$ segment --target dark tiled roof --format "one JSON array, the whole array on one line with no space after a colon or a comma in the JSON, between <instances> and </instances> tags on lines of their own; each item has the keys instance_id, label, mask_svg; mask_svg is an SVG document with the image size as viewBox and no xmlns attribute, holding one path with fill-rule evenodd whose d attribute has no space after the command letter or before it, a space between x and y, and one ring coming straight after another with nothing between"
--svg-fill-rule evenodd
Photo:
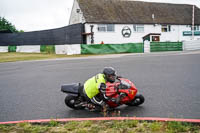
<instances>
[{"instance_id":1,"label":"dark tiled roof","mask_svg":"<svg viewBox=\"0 0 200 133\"><path fill-rule=\"evenodd\" d=\"M192 11L193 5L179 4L155 3L137 1L119 0L77 0L85 18L87 23L112 23L141 24L150 24L154 23L161 24L182 24L191 25L192 23ZM200 24L200 9L196 7L195 8L195 24ZM154 19L152 19L152 14L154 14Z\"/></svg>"}]
</instances>

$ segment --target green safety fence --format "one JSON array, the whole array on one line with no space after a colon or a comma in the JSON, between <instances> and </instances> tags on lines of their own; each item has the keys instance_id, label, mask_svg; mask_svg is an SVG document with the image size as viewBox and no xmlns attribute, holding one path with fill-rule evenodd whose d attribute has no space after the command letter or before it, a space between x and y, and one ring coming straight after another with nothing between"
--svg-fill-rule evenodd
<instances>
[{"instance_id":1,"label":"green safety fence","mask_svg":"<svg viewBox=\"0 0 200 133\"><path fill-rule=\"evenodd\" d=\"M143 43L127 43L125 44L92 44L94 45L81 44L81 54L107 54L124 53L143 53L143 47L144 47Z\"/></svg>"},{"instance_id":2,"label":"green safety fence","mask_svg":"<svg viewBox=\"0 0 200 133\"><path fill-rule=\"evenodd\" d=\"M16 52L17 46L8 46L8 52Z\"/></svg>"},{"instance_id":3,"label":"green safety fence","mask_svg":"<svg viewBox=\"0 0 200 133\"><path fill-rule=\"evenodd\" d=\"M182 42L151 42L150 45L150 50L151 52L155 52L170 51L182 51L183 50L182 46Z\"/></svg>"},{"instance_id":4,"label":"green safety fence","mask_svg":"<svg viewBox=\"0 0 200 133\"><path fill-rule=\"evenodd\" d=\"M55 45L41 45L40 48L40 52L47 53L55 53Z\"/></svg>"}]
</instances>

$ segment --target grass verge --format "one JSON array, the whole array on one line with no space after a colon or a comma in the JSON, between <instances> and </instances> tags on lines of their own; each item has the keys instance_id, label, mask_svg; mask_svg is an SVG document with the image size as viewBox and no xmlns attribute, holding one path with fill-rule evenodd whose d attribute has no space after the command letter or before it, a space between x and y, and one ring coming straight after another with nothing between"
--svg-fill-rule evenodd
<instances>
[{"instance_id":1,"label":"grass verge","mask_svg":"<svg viewBox=\"0 0 200 133\"><path fill-rule=\"evenodd\" d=\"M48 123L33 123L35 124L27 123L12 124L4 125L0 125L0 132L3 133L55 133L105 133L137 133L142 132L149 133L153 132L164 133L162 132L171 133L200 133L200 124L187 123L183 122L158 122L156 121L152 122L144 121L130 120L114 121L116 120L110 121L80 121L62 122L58 122L53 120Z\"/></svg>"},{"instance_id":2,"label":"grass verge","mask_svg":"<svg viewBox=\"0 0 200 133\"><path fill-rule=\"evenodd\" d=\"M92 56L90 55L61 55L55 54L39 53L20 53L10 52L8 53L0 53L0 63L7 62L25 61L32 60L38 60L49 59L62 58L77 57L83 57Z\"/></svg>"}]
</instances>

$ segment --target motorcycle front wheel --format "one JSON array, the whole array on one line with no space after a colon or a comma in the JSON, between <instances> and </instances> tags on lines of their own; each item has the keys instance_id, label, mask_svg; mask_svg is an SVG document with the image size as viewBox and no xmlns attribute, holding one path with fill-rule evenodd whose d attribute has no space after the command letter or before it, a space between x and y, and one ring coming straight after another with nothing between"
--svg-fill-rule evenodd
<instances>
[{"instance_id":1,"label":"motorcycle front wheel","mask_svg":"<svg viewBox=\"0 0 200 133\"><path fill-rule=\"evenodd\" d=\"M67 96L66 96L65 100L65 104L69 107L73 109L84 109L84 107L80 106L75 106L75 101L79 98L76 96L69 95Z\"/></svg>"},{"instance_id":2,"label":"motorcycle front wheel","mask_svg":"<svg viewBox=\"0 0 200 133\"><path fill-rule=\"evenodd\" d=\"M128 103L126 103L126 105L131 106L138 106L144 103L145 99L143 95L139 94L136 94L135 98L131 101Z\"/></svg>"}]
</instances>

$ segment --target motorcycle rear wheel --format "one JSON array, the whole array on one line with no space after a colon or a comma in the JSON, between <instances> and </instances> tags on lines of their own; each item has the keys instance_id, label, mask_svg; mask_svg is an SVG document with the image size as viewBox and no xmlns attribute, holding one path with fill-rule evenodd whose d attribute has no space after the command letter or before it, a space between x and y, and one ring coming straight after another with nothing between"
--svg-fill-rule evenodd
<instances>
[{"instance_id":1,"label":"motorcycle rear wheel","mask_svg":"<svg viewBox=\"0 0 200 133\"><path fill-rule=\"evenodd\" d=\"M139 94L136 94L135 98L130 102L128 103L126 103L126 105L131 106L138 106L144 103L145 99L143 95Z\"/></svg>"},{"instance_id":2,"label":"motorcycle rear wheel","mask_svg":"<svg viewBox=\"0 0 200 133\"><path fill-rule=\"evenodd\" d=\"M76 101L78 97L69 95L67 97L66 95L65 102L66 106L70 107L70 108L78 110L79 109L83 109L86 107L78 106L76 108L75 104L75 100Z\"/></svg>"}]
</instances>

